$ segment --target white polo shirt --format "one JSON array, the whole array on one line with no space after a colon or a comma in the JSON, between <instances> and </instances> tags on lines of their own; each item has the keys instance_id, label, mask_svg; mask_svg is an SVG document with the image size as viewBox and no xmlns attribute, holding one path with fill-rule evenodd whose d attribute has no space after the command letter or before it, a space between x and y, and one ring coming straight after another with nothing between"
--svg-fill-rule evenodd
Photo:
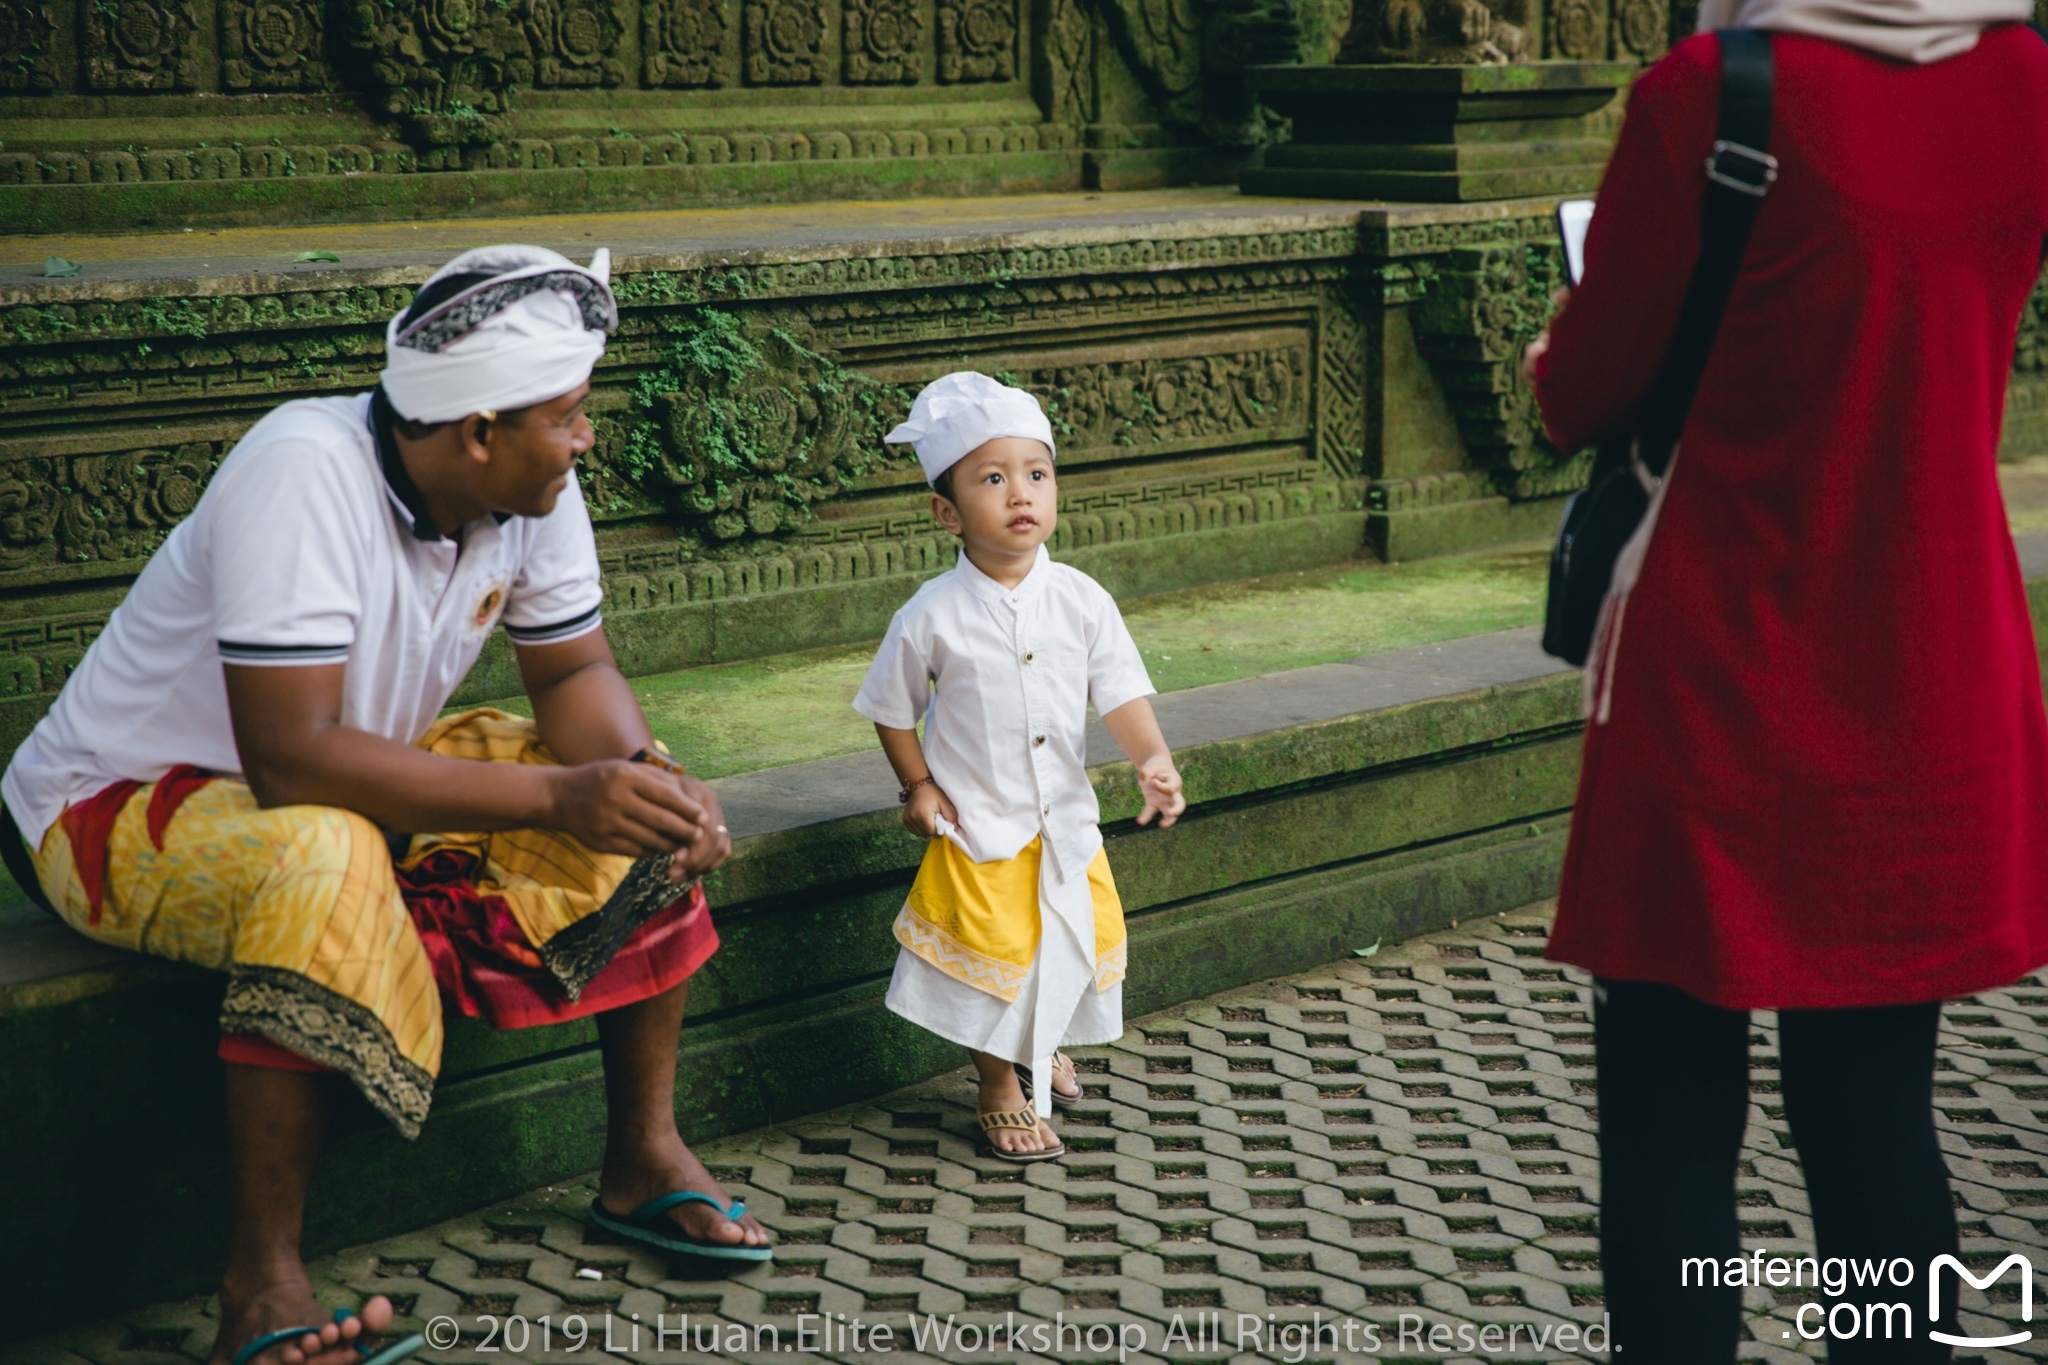
<instances>
[{"instance_id":1,"label":"white polo shirt","mask_svg":"<svg viewBox=\"0 0 2048 1365\"><path fill-rule=\"evenodd\" d=\"M170 533L0 780L0 792L26 838L36 846L65 807L119 780L154 781L177 764L240 773L221 665L344 664L342 724L405 743L416 741L440 712L501 618L514 641L539 644L569 639L600 627L601 586L592 529L574 477L546 518L484 518L463 528L460 544L438 535L394 451L388 473L369 423L370 396L287 402L257 423L226 458L192 513Z\"/></svg>"},{"instance_id":2,"label":"white polo shirt","mask_svg":"<svg viewBox=\"0 0 2048 1365\"><path fill-rule=\"evenodd\" d=\"M1091 702L1100 715L1155 691L1113 598L1087 574L1052 561L1041 546L1037 563L1015 589L1005 589L961 555L955 568L927 582L895 616L853 704L864 717L887 728L910 729L924 718L923 752L932 774L959 814L958 843L978 863L1009 859L1042 833L1059 880L1083 873L1100 845L1099 806L1085 769L1086 709Z\"/></svg>"}]
</instances>

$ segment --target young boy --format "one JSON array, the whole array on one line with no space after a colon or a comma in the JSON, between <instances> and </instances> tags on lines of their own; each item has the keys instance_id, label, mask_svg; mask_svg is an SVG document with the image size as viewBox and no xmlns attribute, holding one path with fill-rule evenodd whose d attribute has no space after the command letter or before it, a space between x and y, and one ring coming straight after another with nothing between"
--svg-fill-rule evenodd
<instances>
[{"instance_id":1,"label":"young boy","mask_svg":"<svg viewBox=\"0 0 2048 1365\"><path fill-rule=\"evenodd\" d=\"M1138 771L1145 803L1137 822L1171 826L1186 807L1180 778L1147 699L1154 690L1112 597L1083 572L1052 562L1043 547L1057 523L1053 433L1034 396L972 372L949 374L926 387L887 442L913 444L932 492L932 514L964 546L956 567L928 582L896 615L853 705L872 722L900 782L905 827L932 840L894 931L901 947L886 1004L904 1018L969 1048L980 1077L978 1121L995 1156L1018 1164L1058 1158L1065 1149L1044 1119L1081 1095L1072 1067L1057 1047L1114 1041L1123 1031L1120 994L1126 959L1124 920L1098 829L1098 804L1084 767L1085 711L1091 702Z\"/></svg>"}]
</instances>

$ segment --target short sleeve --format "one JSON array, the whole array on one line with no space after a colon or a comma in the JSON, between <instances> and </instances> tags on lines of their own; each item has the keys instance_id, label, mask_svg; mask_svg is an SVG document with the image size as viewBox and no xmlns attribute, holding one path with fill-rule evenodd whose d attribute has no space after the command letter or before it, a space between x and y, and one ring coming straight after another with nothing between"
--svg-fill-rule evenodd
<instances>
[{"instance_id":1,"label":"short sleeve","mask_svg":"<svg viewBox=\"0 0 2048 1365\"><path fill-rule=\"evenodd\" d=\"M928 706L932 691L929 661L914 639L903 611L896 613L852 705L857 712L874 723L892 729L914 729Z\"/></svg>"},{"instance_id":2,"label":"short sleeve","mask_svg":"<svg viewBox=\"0 0 2048 1365\"><path fill-rule=\"evenodd\" d=\"M355 642L360 618L366 551L360 501L338 464L343 455L315 440L282 440L257 450L208 489L204 524L213 590L216 642L224 663L263 666L345 663Z\"/></svg>"},{"instance_id":3,"label":"short sleeve","mask_svg":"<svg viewBox=\"0 0 2048 1365\"><path fill-rule=\"evenodd\" d=\"M1088 674L1089 699L1098 714L1103 716L1132 700L1155 693L1137 647L1112 597L1095 584L1091 602L1092 618L1089 634Z\"/></svg>"},{"instance_id":4,"label":"short sleeve","mask_svg":"<svg viewBox=\"0 0 2048 1365\"><path fill-rule=\"evenodd\" d=\"M508 636L518 645L542 645L562 642L588 633L602 625L601 606L603 592L592 527L577 479L572 476L549 515L528 521L530 544L509 594L502 621Z\"/></svg>"}]
</instances>

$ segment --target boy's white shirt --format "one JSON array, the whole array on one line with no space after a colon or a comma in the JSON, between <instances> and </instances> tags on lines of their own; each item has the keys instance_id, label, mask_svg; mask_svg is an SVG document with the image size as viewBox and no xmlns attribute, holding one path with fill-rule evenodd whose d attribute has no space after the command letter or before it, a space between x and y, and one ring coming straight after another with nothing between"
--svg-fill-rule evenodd
<instances>
[{"instance_id":1,"label":"boy's white shirt","mask_svg":"<svg viewBox=\"0 0 2048 1365\"><path fill-rule=\"evenodd\" d=\"M853 704L859 713L882 727L911 729L924 719L923 753L932 775L959 815L950 837L977 862L1005 861L1040 836L1058 881L1081 877L1101 844L1098 803L1086 772L1086 708L1092 703L1099 715L1156 692L1112 596L1085 573L1054 562L1041 546L1035 566L1014 589L1006 589L961 555L955 568L930 580L896 614Z\"/></svg>"}]
</instances>

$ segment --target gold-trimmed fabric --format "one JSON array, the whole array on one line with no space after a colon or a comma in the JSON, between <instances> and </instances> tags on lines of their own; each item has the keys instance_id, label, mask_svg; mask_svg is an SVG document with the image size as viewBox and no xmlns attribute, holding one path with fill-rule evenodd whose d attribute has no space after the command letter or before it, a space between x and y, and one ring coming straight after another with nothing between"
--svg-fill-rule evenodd
<instances>
[{"instance_id":1,"label":"gold-trimmed fabric","mask_svg":"<svg viewBox=\"0 0 2048 1365\"><path fill-rule=\"evenodd\" d=\"M894 935L901 946L952 979L1013 1004L1038 952L1042 930L1040 895L1042 844L1036 838L1013 858L979 864L949 838L931 840L906 902L895 921ZM1100 993L1124 979L1128 946L1122 910L1105 851L1098 848L1086 871L1094 915L1094 988Z\"/></svg>"},{"instance_id":2,"label":"gold-trimmed fabric","mask_svg":"<svg viewBox=\"0 0 2048 1365\"><path fill-rule=\"evenodd\" d=\"M398 888L390 845L378 826L355 812L320 806L260 807L245 782L221 777L186 795L157 847L146 826L154 784L143 785L123 804L108 836L104 894L95 916L62 821L53 824L33 858L44 890L67 923L99 942L229 973L220 1024L224 1032L260 1035L343 1074L408 1138L416 1136L429 1108L443 1045L442 1004L428 957ZM618 895L636 864L628 857L593 852L558 832L521 830L486 834L415 836L407 862L449 843L475 849L481 858L478 892L499 897L571 998L607 963L625 937L652 913L645 896ZM532 722L490 709L445 718L430 729L420 745L442 756L501 763L553 763Z\"/></svg>"}]
</instances>

